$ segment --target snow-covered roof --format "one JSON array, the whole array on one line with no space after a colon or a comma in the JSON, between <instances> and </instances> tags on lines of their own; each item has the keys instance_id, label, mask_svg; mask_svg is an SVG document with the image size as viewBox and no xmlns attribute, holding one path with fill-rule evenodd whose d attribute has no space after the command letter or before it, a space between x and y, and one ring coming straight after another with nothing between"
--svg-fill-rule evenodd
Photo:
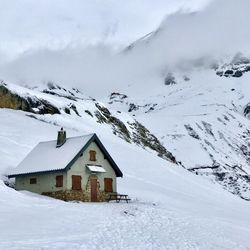
<instances>
[{"instance_id":1,"label":"snow-covered roof","mask_svg":"<svg viewBox=\"0 0 250 250\"><path fill-rule=\"evenodd\" d=\"M122 173L95 133L82 136L67 138L66 142L60 147L56 147L57 145L57 140L42 142L39 143L26 157L17 167L9 172L8 176L9 178L14 177L20 175L24 175L34 173L51 172L55 171L64 170L72 165L76 160L78 155L83 152L89 144L93 141L95 141L107 159L110 163L116 173L117 177L121 177L124 175Z\"/></svg>"},{"instance_id":2,"label":"snow-covered roof","mask_svg":"<svg viewBox=\"0 0 250 250\"><path fill-rule=\"evenodd\" d=\"M39 143L26 157L18 166L9 173L9 176L39 172L43 172L56 170L60 170L64 169L81 150L88 142L93 136L94 134L87 135L76 137L67 138L66 142L60 147L56 148L57 140L42 142Z\"/></svg>"},{"instance_id":3,"label":"snow-covered roof","mask_svg":"<svg viewBox=\"0 0 250 250\"><path fill-rule=\"evenodd\" d=\"M92 172L96 172L105 173L106 171L102 166L94 165L87 165L87 168Z\"/></svg>"}]
</instances>

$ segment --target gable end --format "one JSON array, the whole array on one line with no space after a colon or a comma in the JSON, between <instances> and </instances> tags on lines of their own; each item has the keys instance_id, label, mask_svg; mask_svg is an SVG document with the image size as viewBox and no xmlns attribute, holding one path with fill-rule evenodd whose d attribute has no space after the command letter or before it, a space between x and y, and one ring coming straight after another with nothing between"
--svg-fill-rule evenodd
<instances>
[{"instance_id":1,"label":"gable end","mask_svg":"<svg viewBox=\"0 0 250 250\"><path fill-rule=\"evenodd\" d=\"M88 147L92 142L95 142L100 149L104 155L105 158L107 159L114 170L116 174L117 177L123 177L123 174L117 165L108 152L97 136L98 135L94 134L93 135L90 139L78 153L70 162L66 167L65 170L66 170L70 169L75 162L80 156Z\"/></svg>"}]
</instances>

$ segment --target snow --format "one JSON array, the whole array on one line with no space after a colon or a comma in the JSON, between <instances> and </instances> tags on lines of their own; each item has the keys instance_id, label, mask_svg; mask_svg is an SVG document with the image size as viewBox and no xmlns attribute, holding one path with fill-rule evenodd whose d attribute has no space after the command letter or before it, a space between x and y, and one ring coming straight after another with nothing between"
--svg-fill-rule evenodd
<instances>
[{"instance_id":1,"label":"snow","mask_svg":"<svg viewBox=\"0 0 250 250\"><path fill-rule=\"evenodd\" d=\"M103 167L94 165L87 165L87 168L92 172L96 172L105 173L106 171Z\"/></svg>"},{"instance_id":2,"label":"snow","mask_svg":"<svg viewBox=\"0 0 250 250\"><path fill-rule=\"evenodd\" d=\"M80 151L87 143L91 138L94 134L89 134L89 135L67 138L65 143L60 147L56 147L57 141L55 140L51 141L41 142L33 149L15 169L11 170L8 174L10 176L29 173L40 172L55 170L61 170L65 168L70 162Z\"/></svg>"},{"instance_id":3,"label":"snow","mask_svg":"<svg viewBox=\"0 0 250 250\"><path fill-rule=\"evenodd\" d=\"M178 13L167 18L156 32L152 32L138 40L124 52L104 63L103 59L94 53L94 60L87 54L82 62L81 58L86 54L77 53L77 63L67 50L48 53L47 68L39 66L41 55L36 53L27 54L17 60L17 64L11 64L10 79L21 78L17 80L31 87L19 86L14 83L7 83L6 87L18 95L27 98L44 100L57 107L61 114L53 115L42 115L4 109L0 110L0 249L20 250L25 249L132 249L197 249L201 250L214 249L250 249L250 149L249 117L244 116L244 110L250 99L250 83L249 64L241 65L241 58L235 62L231 60L239 50L249 51L246 36L250 30L238 24L246 23L249 4L246 0L236 6L233 0L229 1L223 17L218 6L225 7L225 0L219 4L214 3L207 9L194 15ZM12 185L13 180L7 180L7 174L43 171L54 169L62 169L68 163L90 138L81 134L96 133L123 173L123 177L117 180L119 194L128 194L131 199L131 203L97 203L65 202L25 191L18 192L4 184ZM126 125L129 132L133 135L134 131L129 124L138 121L151 131L175 157L178 165L157 157L156 152L121 139L114 129L114 123L102 123L95 115L98 110L96 104L107 106L111 113ZM52 82L34 87L34 82L38 83L49 78L56 79L68 86L80 82L84 91L95 94L98 101L83 94L75 89L65 89ZM57 131L62 127L66 128L69 139L61 148L55 148ZM229 70L244 70L241 78L225 77L224 72L220 78L215 70ZM174 78L173 85L165 85L164 81L169 74ZM91 171L101 170L99 166L88 166ZM70 74L59 69L64 69L67 64ZM17 78L13 74L13 68L17 68ZM212 28L214 36L206 31ZM24 161L16 168L19 163L25 156ZM33 112L38 112L39 108L34 108ZM29 68L27 76L25 68ZM106 97L111 91L113 95Z\"/></svg>"},{"instance_id":4,"label":"snow","mask_svg":"<svg viewBox=\"0 0 250 250\"><path fill-rule=\"evenodd\" d=\"M123 203L88 203L64 202L24 191L18 192L6 186L0 181L0 249L123 249L240 249L249 249L250 241L250 203L243 200L229 193L218 185L211 182L203 177L197 176L134 145L127 143L103 129L100 138L124 173L124 178L118 178L118 192L128 194L132 200L129 204ZM27 117L24 112L0 109L1 135L6 135L8 139L0 137L0 144L6 146L0 148L1 160L0 172L5 173L7 168L14 168L20 158L25 156L37 141L47 140L53 138L60 127ZM67 129L67 135L72 136L85 133L88 131ZM8 148L8 154L6 155L4 148ZM64 125L62 118L60 125ZM74 123L74 118L70 121ZM15 153L18 157L14 157Z\"/></svg>"},{"instance_id":5,"label":"snow","mask_svg":"<svg viewBox=\"0 0 250 250\"><path fill-rule=\"evenodd\" d=\"M169 86L164 85L164 79L156 81L153 85L146 84L142 87L141 83L135 83L128 88L120 89L120 93L124 94L128 97L122 102L114 102L105 101L114 110L116 109L124 112L128 112L130 103L134 104L139 108L129 113L136 119L147 127L152 133L156 135L168 150L188 169L202 169L195 171L200 173L214 181L218 181L217 177L217 173L228 176L221 182L224 187L236 194L247 199L250 199L250 189L249 182L244 178L250 174L249 147L250 143L249 124L249 119L243 115L244 108L250 99L250 93L249 86L250 74L246 73L240 78L229 78L217 76L214 69L200 68L195 68L186 72L182 70L173 73L176 78L177 84ZM187 75L190 79L188 82L183 79L183 75ZM211 169L214 163L219 165L218 169ZM193 128L192 133L186 127ZM196 138L190 134L197 134ZM153 110L148 109L154 105ZM245 147L246 153L241 149ZM207 172L202 168L207 167Z\"/></svg>"},{"instance_id":6,"label":"snow","mask_svg":"<svg viewBox=\"0 0 250 250\"><path fill-rule=\"evenodd\" d=\"M247 145L247 132L249 128L249 120L243 116L243 109L249 101L249 75L245 76L241 79L231 79L219 78L213 70L201 69L187 74L191 80L187 82L182 80L182 73L176 73L177 85L167 86L157 80L154 86L135 84L120 90L129 96L122 101L109 104L113 114L124 122L136 119L149 128L186 168L175 165L156 156L155 152L143 149L134 144L130 144L114 135L108 124L100 124L84 111L95 112L95 102L81 97L80 93L76 102L63 97L45 94L40 94L38 89L32 90L12 85L10 87L19 94L35 96L48 100L60 109L74 103L81 116L75 114L45 115L34 115L35 119L24 112L5 109L0 109L1 128L0 133L0 156L1 160L0 173L4 181L6 174L13 171L18 164L32 149L40 141L47 141L55 138L59 129L64 126L69 137L96 132L103 143L125 176L118 179L118 192L129 196L133 200L129 203L91 203L64 202L26 192L18 192L6 186L0 180L0 249L144 249L250 249L250 203L240 198L239 196L250 197L247 182L240 179L236 174L249 175L249 165L246 158L241 152L236 150L238 145ZM231 174L230 177L237 179L240 189L238 196L230 194L231 186L223 188L213 177L215 172L211 167L214 162L220 163L223 173ZM139 104L139 109L130 113L127 112L130 103ZM186 169L199 168L203 176L195 175ZM50 144L49 149L54 151L56 141ZM104 105L111 100L102 99ZM79 148L81 143L79 138Z\"/></svg>"}]
</instances>

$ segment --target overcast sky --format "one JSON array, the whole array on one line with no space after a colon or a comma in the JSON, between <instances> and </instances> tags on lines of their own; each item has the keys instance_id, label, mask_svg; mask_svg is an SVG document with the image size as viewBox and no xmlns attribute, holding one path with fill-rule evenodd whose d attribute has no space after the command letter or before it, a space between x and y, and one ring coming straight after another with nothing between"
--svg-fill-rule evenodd
<instances>
[{"instance_id":1,"label":"overcast sky","mask_svg":"<svg viewBox=\"0 0 250 250\"><path fill-rule=\"evenodd\" d=\"M0 0L0 14L1 18L0 27L0 53L3 55L14 56L18 53L32 49L37 49L43 47L47 47L52 49L62 48L69 45L83 45L103 42L117 46L123 46L128 44L134 40L157 28L166 15L180 9L185 10L196 10L201 8L210 0L110 0L7 0Z\"/></svg>"},{"instance_id":2,"label":"overcast sky","mask_svg":"<svg viewBox=\"0 0 250 250\"><path fill-rule=\"evenodd\" d=\"M249 20L250 0L108 0L0 0L0 14L1 18L0 27L0 79L30 86L53 81L60 85L78 87L96 95L97 85L100 96L105 91L116 91L119 86L123 87L133 83L151 86L157 81L163 83L165 75L170 71L181 69L190 70L198 65L203 66L223 60L228 62L233 57L240 52L247 57L250 53L250 25ZM137 42L133 49L126 53L120 53L122 48L155 29L160 28L149 40Z\"/></svg>"}]
</instances>

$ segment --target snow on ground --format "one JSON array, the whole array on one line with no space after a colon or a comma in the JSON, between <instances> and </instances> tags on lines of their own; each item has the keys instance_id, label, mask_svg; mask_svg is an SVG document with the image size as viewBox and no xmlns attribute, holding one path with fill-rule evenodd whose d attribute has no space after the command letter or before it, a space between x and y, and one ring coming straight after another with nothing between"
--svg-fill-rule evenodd
<instances>
[{"instance_id":1,"label":"snow on ground","mask_svg":"<svg viewBox=\"0 0 250 250\"><path fill-rule=\"evenodd\" d=\"M127 143L111 134L103 128L97 133L125 175L124 178L118 180L118 192L128 194L132 199L132 203L87 203L65 202L41 196L27 192L18 192L0 183L0 249L133 249L250 249L250 203L230 194L219 186L202 177L194 175L182 168L157 157L152 152L148 152L134 145ZM9 168L13 168L33 147L39 141L54 139L59 126L39 121L26 116L24 112L1 109L0 114L1 125L0 136L0 150L1 162L0 171L3 175ZM91 127L88 123L82 130L73 116L71 123L72 128L76 124L76 129L67 129L68 136L73 136L91 132ZM55 116L56 123L61 126L70 123L62 117Z\"/></svg>"}]
</instances>

